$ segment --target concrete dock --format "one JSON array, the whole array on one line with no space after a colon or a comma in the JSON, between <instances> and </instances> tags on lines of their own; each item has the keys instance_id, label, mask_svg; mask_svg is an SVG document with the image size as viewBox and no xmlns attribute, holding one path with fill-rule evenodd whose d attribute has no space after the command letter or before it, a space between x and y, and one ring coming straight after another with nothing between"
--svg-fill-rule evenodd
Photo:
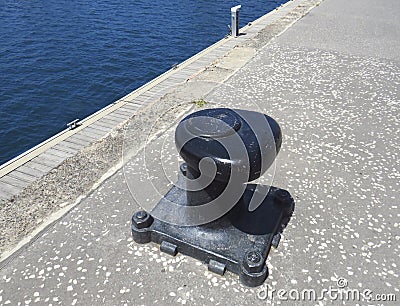
<instances>
[{"instance_id":1,"label":"concrete dock","mask_svg":"<svg viewBox=\"0 0 400 306\"><path fill-rule=\"evenodd\" d=\"M64 132L0 168L0 304L107 304L147 305L160 304L253 305L278 304L289 301L293 304L399 304L400 231L399 226L400 129L400 3L395 0L376 1L368 0L294 0L245 27L240 37L224 39L129 95L83 121L78 128ZM181 115L199 109L192 101L203 100L210 104L263 111L277 120L282 128L284 139L277 161L274 185L289 190L296 202L296 209L277 249L271 252L267 263L271 275L260 288L243 288L234 274L227 273L222 277L207 271L207 265L180 254L173 258L161 253L155 244L138 245L131 240L130 217L139 207L126 186L122 153L139 151L151 138L155 144ZM363 297L330 296L324 291L330 288L362 293L372 291ZM317 297L311 301L301 297L301 293L313 291ZM156 167L160 161L155 158L149 165ZM278 297L278 290L287 294Z\"/></svg>"}]
</instances>

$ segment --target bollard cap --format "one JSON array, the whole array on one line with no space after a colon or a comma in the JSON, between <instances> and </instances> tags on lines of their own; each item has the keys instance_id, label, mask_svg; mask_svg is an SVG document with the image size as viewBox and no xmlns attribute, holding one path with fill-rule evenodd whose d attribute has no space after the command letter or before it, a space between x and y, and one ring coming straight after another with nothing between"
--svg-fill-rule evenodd
<instances>
[{"instance_id":1,"label":"bollard cap","mask_svg":"<svg viewBox=\"0 0 400 306\"><path fill-rule=\"evenodd\" d=\"M185 128L192 134L199 137L206 138L217 138L226 137L235 133L240 129L241 125L241 120L239 116L233 111L229 109L219 109L211 109L206 112L201 112L197 113L192 116L188 116L186 121L184 123Z\"/></svg>"},{"instance_id":2,"label":"bollard cap","mask_svg":"<svg viewBox=\"0 0 400 306\"><path fill-rule=\"evenodd\" d=\"M241 5L237 5L237 6L231 8L231 11L232 13L237 12L241 9Z\"/></svg>"},{"instance_id":3,"label":"bollard cap","mask_svg":"<svg viewBox=\"0 0 400 306\"><path fill-rule=\"evenodd\" d=\"M175 142L180 154L190 168L196 172L200 173L199 166L200 161L205 158L211 158L217 167L217 174L215 179L222 181L228 181L232 170L246 172L250 174L242 183L253 180L261 176L269 167L272 163L281 146L281 131L279 126L275 120L268 116L257 112L242 110L223 108L216 108L214 109L205 109L191 114L186 117L179 123L175 133Z\"/></svg>"}]
</instances>

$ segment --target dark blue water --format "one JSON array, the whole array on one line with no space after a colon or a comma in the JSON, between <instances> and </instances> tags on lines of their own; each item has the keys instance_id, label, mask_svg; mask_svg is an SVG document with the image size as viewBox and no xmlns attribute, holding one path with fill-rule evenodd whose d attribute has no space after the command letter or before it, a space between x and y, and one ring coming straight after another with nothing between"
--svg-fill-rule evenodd
<instances>
[{"instance_id":1,"label":"dark blue water","mask_svg":"<svg viewBox=\"0 0 400 306\"><path fill-rule=\"evenodd\" d=\"M150 1L146 0L55 0L0 0L0 164L5 162L64 129L67 123L76 118L83 118L118 99L171 68L173 64L184 60L225 36L229 31L227 26L230 22L230 7L241 4L241 27L285 2L285 0L266 1L248 0L235 1L179 0Z\"/></svg>"}]
</instances>

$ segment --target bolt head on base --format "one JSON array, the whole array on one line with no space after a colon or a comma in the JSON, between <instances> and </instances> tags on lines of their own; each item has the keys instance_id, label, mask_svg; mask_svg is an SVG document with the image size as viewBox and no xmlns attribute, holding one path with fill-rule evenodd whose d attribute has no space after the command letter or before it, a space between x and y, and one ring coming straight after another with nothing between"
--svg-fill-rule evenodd
<instances>
[{"instance_id":1,"label":"bolt head on base","mask_svg":"<svg viewBox=\"0 0 400 306\"><path fill-rule=\"evenodd\" d=\"M263 258L260 252L252 250L246 253L243 261L243 265L246 270L250 273L256 273L261 272L265 263Z\"/></svg>"},{"instance_id":2,"label":"bolt head on base","mask_svg":"<svg viewBox=\"0 0 400 306\"><path fill-rule=\"evenodd\" d=\"M253 250L246 253L243 260L241 272L239 274L240 281L245 285L251 287L255 287L261 285L265 280L268 276L268 269L265 263L265 259L260 252L256 250Z\"/></svg>"},{"instance_id":3,"label":"bolt head on base","mask_svg":"<svg viewBox=\"0 0 400 306\"><path fill-rule=\"evenodd\" d=\"M132 218L132 224L136 226L139 229L147 228L148 227L152 224L154 220L152 216L145 211L142 210L135 213Z\"/></svg>"}]
</instances>

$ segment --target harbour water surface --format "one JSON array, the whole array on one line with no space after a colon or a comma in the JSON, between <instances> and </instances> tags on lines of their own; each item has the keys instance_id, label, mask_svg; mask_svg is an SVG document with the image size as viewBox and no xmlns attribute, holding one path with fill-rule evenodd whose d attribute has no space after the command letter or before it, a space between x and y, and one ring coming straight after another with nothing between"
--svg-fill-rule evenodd
<instances>
[{"instance_id":1,"label":"harbour water surface","mask_svg":"<svg viewBox=\"0 0 400 306\"><path fill-rule=\"evenodd\" d=\"M230 7L241 4L241 26L267 13L287 1L283 0L268 1L246 0L237 1L175 0L158 1L140 0L117 1L105 0L84 1L72 0L45 1L33 0L0 0L0 165L64 129L67 123L77 118L83 118L127 94L167 70L222 38L229 33Z\"/></svg>"}]
</instances>

